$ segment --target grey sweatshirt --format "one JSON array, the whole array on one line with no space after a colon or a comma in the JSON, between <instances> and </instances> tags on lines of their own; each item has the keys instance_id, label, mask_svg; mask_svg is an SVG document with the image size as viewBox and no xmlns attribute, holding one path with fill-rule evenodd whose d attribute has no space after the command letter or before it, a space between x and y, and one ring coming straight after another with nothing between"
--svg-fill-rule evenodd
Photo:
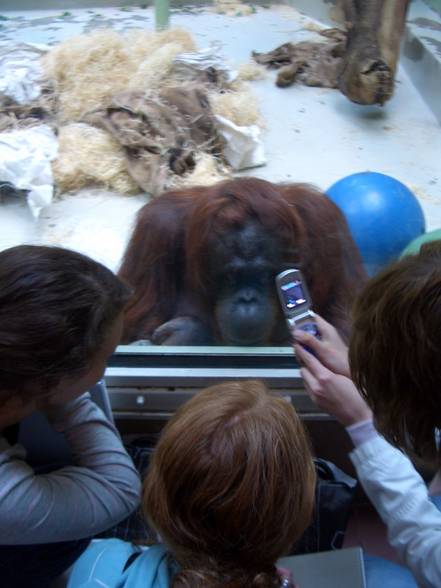
<instances>
[{"instance_id":1,"label":"grey sweatshirt","mask_svg":"<svg viewBox=\"0 0 441 588\"><path fill-rule=\"evenodd\" d=\"M44 475L36 475L34 471L26 462L26 450L19 444L11 446L0 433L0 545L34 544L66 541L89 537L109 528L130 514L139 504L140 482L137 472L123 446L118 432L86 393L79 398L55 410L51 415L52 426L64 435L70 447L75 464Z\"/></svg>"}]
</instances>

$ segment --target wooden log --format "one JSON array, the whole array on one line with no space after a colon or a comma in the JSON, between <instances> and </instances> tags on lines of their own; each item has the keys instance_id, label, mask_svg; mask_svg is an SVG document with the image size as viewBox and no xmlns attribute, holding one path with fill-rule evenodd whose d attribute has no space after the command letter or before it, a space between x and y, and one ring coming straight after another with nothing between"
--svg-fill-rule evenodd
<instances>
[{"instance_id":1,"label":"wooden log","mask_svg":"<svg viewBox=\"0 0 441 588\"><path fill-rule=\"evenodd\" d=\"M348 34L347 45L341 73L339 77L339 89L352 101L365 105L378 103L382 104L392 97L394 89L394 81L409 0L343 0L343 9L348 28Z\"/></svg>"}]
</instances>

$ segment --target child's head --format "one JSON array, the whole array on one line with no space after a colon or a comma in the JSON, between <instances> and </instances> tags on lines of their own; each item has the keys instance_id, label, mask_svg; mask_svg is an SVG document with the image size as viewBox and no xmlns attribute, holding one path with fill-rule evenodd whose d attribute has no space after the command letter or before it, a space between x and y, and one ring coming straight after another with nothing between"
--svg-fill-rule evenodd
<instances>
[{"instance_id":1,"label":"child's head","mask_svg":"<svg viewBox=\"0 0 441 588\"><path fill-rule=\"evenodd\" d=\"M436 456L434 429L441 426L441 241L424 245L418 255L406 257L382 271L369 282L359 297L354 309L354 321L350 349L351 372L354 380L372 408L379 429L395 444L402 447L410 444L418 454L429 459Z\"/></svg>"},{"instance_id":2,"label":"child's head","mask_svg":"<svg viewBox=\"0 0 441 588\"><path fill-rule=\"evenodd\" d=\"M294 408L285 399L269 394L264 385L257 381L227 383L211 387L199 393L177 411L164 430L154 454L144 486L143 501L148 518L172 551L183 570L175 578L173 586L263 586L278 586L274 565L276 559L285 554L303 532L310 521L314 497L315 475L308 439Z\"/></svg>"},{"instance_id":3,"label":"child's head","mask_svg":"<svg viewBox=\"0 0 441 588\"><path fill-rule=\"evenodd\" d=\"M41 396L45 397L63 383L69 387L75 384L79 394L101 377L107 357L119 340L123 309L131 293L114 274L102 265L81 254L56 247L34 246L18 246L0 252L0 390L3 398L18 394L25 403Z\"/></svg>"}]
</instances>

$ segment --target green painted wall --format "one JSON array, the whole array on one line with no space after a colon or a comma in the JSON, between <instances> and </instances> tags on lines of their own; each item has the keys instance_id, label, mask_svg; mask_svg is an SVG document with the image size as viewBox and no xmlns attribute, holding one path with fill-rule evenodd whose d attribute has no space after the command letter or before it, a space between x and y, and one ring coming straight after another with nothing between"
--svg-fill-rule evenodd
<instances>
[{"instance_id":1,"label":"green painted wall","mask_svg":"<svg viewBox=\"0 0 441 588\"><path fill-rule=\"evenodd\" d=\"M431 7L441 14L441 0L425 0L426 3Z\"/></svg>"}]
</instances>

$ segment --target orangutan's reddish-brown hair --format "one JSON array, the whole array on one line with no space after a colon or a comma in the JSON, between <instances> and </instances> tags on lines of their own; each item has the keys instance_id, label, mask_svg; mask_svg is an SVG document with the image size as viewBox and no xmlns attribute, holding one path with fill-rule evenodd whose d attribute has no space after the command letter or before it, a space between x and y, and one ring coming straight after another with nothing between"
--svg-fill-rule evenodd
<instances>
[{"instance_id":1,"label":"orangutan's reddish-brown hair","mask_svg":"<svg viewBox=\"0 0 441 588\"><path fill-rule=\"evenodd\" d=\"M285 554L309 524L314 500L315 474L308 438L295 410L286 399L270 394L260 381L229 382L211 387L201 392L180 408L164 429L153 456L144 485L142 502L148 518L181 566L181 572L174 578L173 587L267 587L280 585L275 568L275 561Z\"/></svg>"},{"instance_id":2,"label":"orangutan's reddish-brown hair","mask_svg":"<svg viewBox=\"0 0 441 588\"><path fill-rule=\"evenodd\" d=\"M138 213L137 222L118 275L134 289L134 296L126 313L124 341L150 336L157 327L175 316L179 295L183 292L189 293L206 316L210 315L216 296L206 279L214 262L211 255L215 240L226 239L250 220L255 221L276 243L281 258L277 260L278 272L293 266L303 270L316 310L337 325L346 323L348 307L365 278L358 250L352 240L344 217L335 204L319 191L306 184L277 185L258 178L238 178L207 187L197 187L168 192L148 203Z\"/></svg>"}]
</instances>

